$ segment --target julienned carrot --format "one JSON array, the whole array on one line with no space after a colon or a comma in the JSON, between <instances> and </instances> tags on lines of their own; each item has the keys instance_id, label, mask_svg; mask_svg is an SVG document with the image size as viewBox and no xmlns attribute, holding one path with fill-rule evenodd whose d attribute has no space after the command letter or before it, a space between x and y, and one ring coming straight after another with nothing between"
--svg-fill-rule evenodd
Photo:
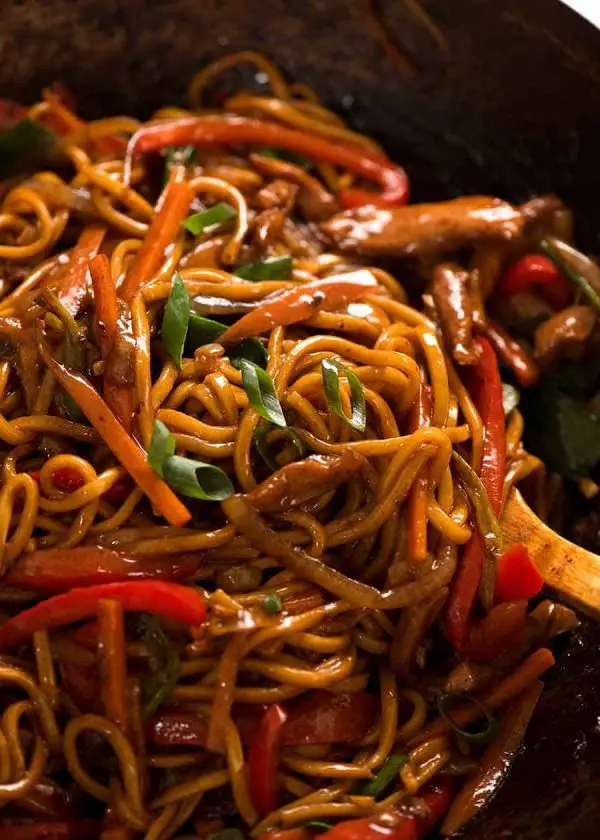
<instances>
[{"instance_id":1,"label":"julienned carrot","mask_svg":"<svg viewBox=\"0 0 600 840\"><path fill-rule=\"evenodd\" d=\"M424 561L427 556L427 515L429 492L429 478L426 472L414 481L408 500L408 554L411 562L416 563ZM411 413L411 430L415 431L429 424L431 407L429 393L421 383L419 398Z\"/></svg>"},{"instance_id":2,"label":"julienned carrot","mask_svg":"<svg viewBox=\"0 0 600 840\"><path fill-rule=\"evenodd\" d=\"M555 660L551 651L546 648L541 648L532 654L511 674L479 698L483 706L489 711L493 711L522 692L536 680L546 671L554 665ZM467 703L452 710L451 715L456 726L463 729L484 715L483 709L476 703ZM444 718L440 717L424 729L410 742L411 746L445 734L451 730L450 723Z\"/></svg>"},{"instance_id":3,"label":"julienned carrot","mask_svg":"<svg viewBox=\"0 0 600 840\"><path fill-rule=\"evenodd\" d=\"M106 716L125 732L127 725L126 677L127 671L124 623L124 613L122 605L117 600L103 599L98 602L97 618L99 630L98 645L100 685L101 697Z\"/></svg>"},{"instance_id":4,"label":"julienned carrot","mask_svg":"<svg viewBox=\"0 0 600 840\"><path fill-rule=\"evenodd\" d=\"M106 363L114 349L119 330L119 310L115 284L108 259L102 254L98 254L89 264L93 287L96 319L99 335L99 341L102 358ZM129 432L135 408L135 395L133 386L111 378L109 374L109 365L105 365L105 373L103 387L103 395L108 405ZM122 345L119 352L131 352L127 345Z\"/></svg>"},{"instance_id":5,"label":"julienned carrot","mask_svg":"<svg viewBox=\"0 0 600 840\"><path fill-rule=\"evenodd\" d=\"M39 353L47 366L64 389L79 406L89 421L96 429L109 448L161 514L171 525L178 526L185 525L191 517L190 513L166 483L152 469L147 461L145 452L128 433L103 399L86 379L58 362L54 359L41 334L38 332L37 341Z\"/></svg>"},{"instance_id":6,"label":"julienned carrot","mask_svg":"<svg viewBox=\"0 0 600 840\"><path fill-rule=\"evenodd\" d=\"M500 727L496 738L484 752L479 762L479 769L465 783L454 799L440 830L442 835L453 835L487 804L507 775L522 743L528 725L543 689L543 684L539 681L535 681L512 702L501 716Z\"/></svg>"},{"instance_id":7,"label":"julienned carrot","mask_svg":"<svg viewBox=\"0 0 600 840\"><path fill-rule=\"evenodd\" d=\"M103 254L98 254L90 261L89 266L93 286L95 314L99 336L99 344L103 359L107 357L113 346L118 332L118 310L116 288L107 257Z\"/></svg>"},{"instance_id":8,"label":"julienned carrot","mask_svg":"<svg viewBox=\"0 0 600 840\"><path fill-rule=\"evenodd\" d=\"M99 224L92 224L83 229L78 241L71 253L71 259L60 279L57 286L56 293L60 301L75 318L88 291L88 281L87 276L89 261L97 254L106 233L107 228Z\"/></svg>"},{"instance_id":9,"label":"julienned carrot","mask_svg":"<svg viewBox=\"0 0 600 840\"><path fill-rule=\"evenodd\" d=\"M50 108L49 113L43 117L43 122L52 130L61 135L74 133L85 132L87 123L75 114L61 95L51 89L46 89L43 93L43 97ZM93 138L93 143L101 154L122 153L126 146L126 141L120 137L114 136L106 136Z\"/></svg>"},{"instance_id":10,"label":"julienned carrot","mask_svg":"<svg viewBox=\"0 0 600 840\"><path fill-rule=\"evenodd\" d=\"M160 198L154 215L149 225L145 239L134 260L120 289L120 297L129 303L138 291L149 281L159 268L167 247L174 242L181 229L181 224L187 216L194 193L188 183L182 180L185 175L185 169L173 166L169 180Z\"/></svg>"}]
</instances>

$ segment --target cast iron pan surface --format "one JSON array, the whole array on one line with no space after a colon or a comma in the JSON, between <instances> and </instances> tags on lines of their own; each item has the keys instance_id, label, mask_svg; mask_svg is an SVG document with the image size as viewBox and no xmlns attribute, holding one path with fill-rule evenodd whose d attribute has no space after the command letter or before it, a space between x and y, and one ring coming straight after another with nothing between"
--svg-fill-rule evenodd
<instances>
[{"instance_id":1,"label":"cast iron pan surface","mask_svg":"<svg viewBox=\"0 0 600 840\"><path fill-rule=\"evenodd\" d=\"M437 199L465 192L490 192L518 202L535 192L554 191L576 209L579 235L584 246L600 253L600 33L555 0L425 0L422 4L443 35L441 40L416 17L408 0L383 0L377 8L389 34L406 48L414 72L408 73L384 51L367 20L367 0L34 0L3 0L0 21L0 94L30 102L53 79L69 83L87 117L123 112L147 115L154 106L183 101L186 83L203 62L225 52L247 48L263 49L292 77L315 87L326 102L383 143L392 157L408 167L415 199ZM600 828L600 627L586 623L564 646L510 778L485 813L469 825L464 838L514 838L518 840L599 840Z\"/></svg>"}]
</instances>

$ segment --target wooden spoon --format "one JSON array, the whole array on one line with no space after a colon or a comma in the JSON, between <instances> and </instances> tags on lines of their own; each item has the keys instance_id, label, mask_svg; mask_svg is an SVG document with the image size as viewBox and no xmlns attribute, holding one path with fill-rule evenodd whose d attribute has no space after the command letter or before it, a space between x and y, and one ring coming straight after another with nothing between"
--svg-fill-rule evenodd
<instances>
[{"instance_id":1,"label":"wooden spoon","mask_svg":"<svg viewBox=\"0 0 600 840\"><path fill-rule=\"evenodd\" d=\"M560 536L539 519L527 504L518 490L513 489L506 504L501 522L506 544L524 543L538 567L547 585L556 591L560 598L571 603L577 608L597 619L600 619L600 556L586 550Z\"/></svg>"}]
</instances>

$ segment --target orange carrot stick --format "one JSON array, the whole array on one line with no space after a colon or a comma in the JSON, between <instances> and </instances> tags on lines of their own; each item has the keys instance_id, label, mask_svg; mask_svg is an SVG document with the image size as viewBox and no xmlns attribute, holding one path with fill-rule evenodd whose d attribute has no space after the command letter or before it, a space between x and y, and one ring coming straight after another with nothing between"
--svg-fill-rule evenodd
<instances>
[{"instance_id":1,"label":"orange carrot stick","mask_svg":"<svg viewBox=\"0 0 600 840\"><path fill-rule=\"evenodd\" d=\"M109 261L104 254L99 254L90 261L89 266L93 286L96 320L98 326L100 347L103 359L107 357L113 346L118 332L118 310L116 288L111 272Z\"/></svg>"},{"instance_id":2,"label":"orange carrot stick","mask_svg":"<svg viewBox=\"0 0 600 840\"><path fill-rule=\"evenodd\" d=\"M88 291L88 279L87 275L89 262L98 252L107 230L105 226L98 224L92 224L83 229L78 241L71 253L71 258L69 263L57 284L56 293L60 301L75 318Z\"/></svg>"},{"instance_id":3,"label":"orange carrot stick","mask_svg":"<svg viewBox=\"0 0 600 840\"><path fill-rule=\"evenodd\" d=\"M56 361L46 344L40 331L37 336L38 350L44 362L51 371L61 386L77 403L89 421L96 429L109 448L165 519L173 526L184 526L191 519L191 514L169 487L152 469L147 461L145 452L128 433L104 400L84 377Z\"/></svg>"},{"instance_id":4,"label":"orange carrot stick","mask_svg":"<svg viewBox=\"0 0 600 840\"><path fill-rule=\"evenodd\" d=\"M117 600L101 599L98 604L97 617L99 632L98 644L101 699L104 707L106 716L125 732L127 727L126 675L127 671L125 642L124 615L122 606Z\"/></svg>"},{"instance_id":5,"label":"orange carrot stick","mask_svg":"<svg viewBox=\"0 0 600 840\"><path fill-rule=\"evenodd\" d=\"M502 715L497 737L485 751L479 762L479 770L467 780L455 798L441 828L441 835L453 835L468 821L487 804L505 778L518 752L543 688L541 681L535 681L510 704Z\"/></svg>"},{"instance_id":6,"label":"orange carrot stick","mask_svg":"<svg viewBox=\"0 0 600 840\"><path fill-rule=\"evenodd\" d=\"M412 486L408 501L408 553L411 563L423 562L427 556L427 523L429 488L429 477L426 470L425 473L417 477ZM419 400L411 412L410 427L413 432L421 428L430 424L431 401L427 388L421 382Z\"/></svg>"},{"instance_id":7,"label":"orange carrot stick","mask_svg":"<svg viewBox=\"0 0 600 840\"><path fill-rule=\"evenodd\" d=\"M479 698L484 707L489 711L493 711L522 692L554 664L555 660L551 650L542 648L532 654L511 674ZM473 703L466 703L457 707L451 711L452 719L457 727L463 729L484 715L484 711L479 706ZM445 719L440 717L426 727L413 739L409 742L411 746L448 733L451 728L450 723Z\"/></svg>"},{"instance_id":8,"label":"orange carrot stick","mask_svg":"<svg viewBox=\"0 0 600 840\"><path fill-rule=\"evenodd\" d=\"M42 118L43 122L53 131L60 135L76 133L85 133L87 123L75 114L71 108L53 90L47 89L43 91L43 97L50 109L48 114ZM116 136L95 137L92 141L98 152L105 155L116 154L121 154L127 146L127 142L123 138Z\"/></svg>"},{"instance_id":9,"label":"orange carrot stick","mask_svg":"<svg viewBox=\"0 0 600 840\"><path fill-rule=\"evenodd\" d=\"M126 302L130 302L140 288L149 282L160 266L167 248L177 238L182 221L186 218L194 193L188 183L182 180L185 176L185 170L181 167L173 167L169 180L160 198L154 215L150 223L142 246L139 250L120 289L120 295Z\"/></svg>"}]
</instances>

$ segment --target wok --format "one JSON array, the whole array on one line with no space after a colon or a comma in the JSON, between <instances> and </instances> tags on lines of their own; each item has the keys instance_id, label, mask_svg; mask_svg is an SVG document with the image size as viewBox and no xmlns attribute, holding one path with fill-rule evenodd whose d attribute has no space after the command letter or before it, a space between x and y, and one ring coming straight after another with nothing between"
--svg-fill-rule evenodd
<instances>
[{"instance_id":1,"label":"wok","mask_svg":"<svg viewBox=\"0 0 600 840\"><path fill-rule=\"evenodd\" d=\"M409 170L415 199L438 199L464 192L489 192L518 202L535 192L554 191L576 210L580 239L587 249L600 251L600 216L598 150L600 128L600 33L556 0L425 0L422 4L437 28L428 27L409 0L383 0L375 7L386 30L387 53L367 17L368 0L128 0L4 0L0 30L0 94L30 102L51 80L63 80L73 89L86 116L125 112L147 115L154 106L182 100L187 81L202 62L224 52L246 48L264 49L290 75L315 87L327 103L345 112L353 126L374 136ZM584 624L562 650L512 775L488 809L464 832L467 838L510 837L527 840L598 840L600 829L600 627ZM392 53L389 37L402 45L401 53Z\"/></svg>"}]
</instances>

